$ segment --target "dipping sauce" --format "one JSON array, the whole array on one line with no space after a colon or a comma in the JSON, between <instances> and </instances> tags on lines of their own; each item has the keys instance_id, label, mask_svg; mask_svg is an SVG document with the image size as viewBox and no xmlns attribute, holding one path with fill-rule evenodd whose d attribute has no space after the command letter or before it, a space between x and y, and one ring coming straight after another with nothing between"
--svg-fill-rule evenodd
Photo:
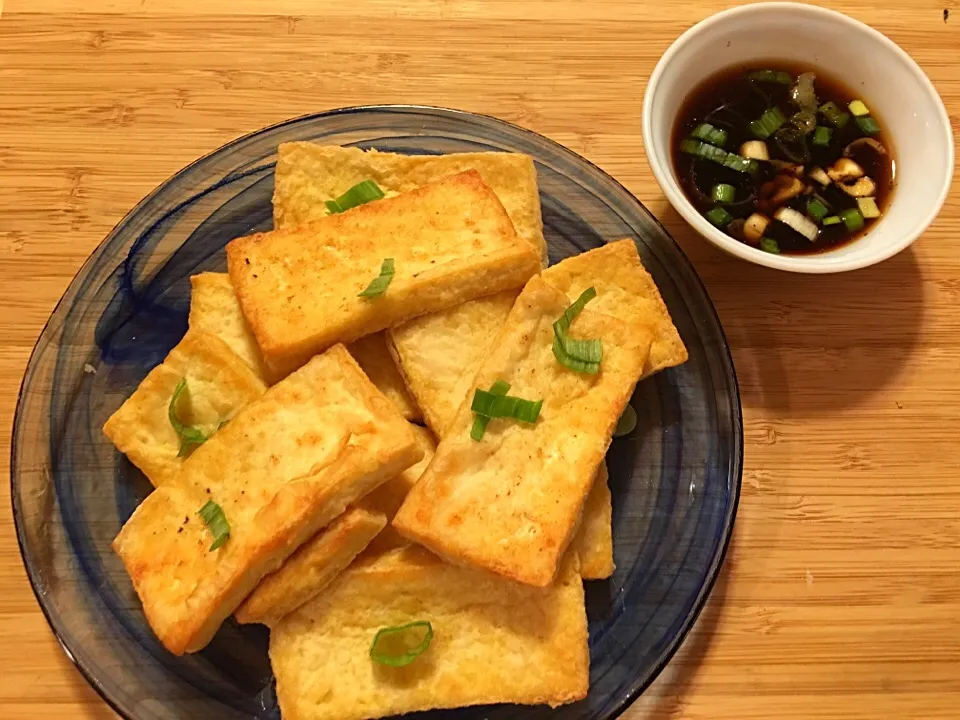
<instances>
[{"instance_id":1,"label":"dipping sauce","mask_svg":"<svg viewBox=\"0 0 960 720\"><path fill-rule=\"evenodd\" d=\"M892 147L879 120L871 114L868 100L857 96L842 83L812 67L773 61L729 68L707 79L687 98L676 121L672 145L674 167L686 195L709 222L737 240L772 253L811 254L834 249L868 232L887 207L895 184L895 165Z\"/></svg>"}]
</instances>

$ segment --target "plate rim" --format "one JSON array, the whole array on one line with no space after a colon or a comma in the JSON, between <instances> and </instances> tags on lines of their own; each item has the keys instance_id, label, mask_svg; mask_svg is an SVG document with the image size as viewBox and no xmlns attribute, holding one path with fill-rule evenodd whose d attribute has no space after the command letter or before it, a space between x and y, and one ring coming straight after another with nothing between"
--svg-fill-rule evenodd
<instances>
[{"instance_id":1,"label":"plate rim","mask_svg":"<svg viewBox=\"0 0 960 720\"><path fill-rule=\"evenodd\" d=\"M695 267L681 247L644 203L616 178L592 161L555 140L531 129L489 114L435 105L397 103L344 106L291 117L242 134L195 159L164 179L123 215L89 254L68 282L65 290L50 312L32 348L19 385L10 436L10 494L14 526L21 562L37 603L57 642L71 663L106 704L123 720L137 720L120 708L100 682L75 656L66 643L42 598L39 581L26 558L26 540L18 494L14 491L17 474L16 441L21 425L25 386L37 360L37 350L50 331L51 322L67 298L75 282L99 253L114 237L120 228L158 193L202 162L251 138L289 125L343 115L371 112L432 112L451 117L480 118L541 140L572 160L584 164L623 191L636 207L670 240L690 275L699 286L723 340L723 359L732 380L732 428L739 442L734 444L732 456L733 481L730 491L730 500L724 523L722 539L692 608L673 639L668 643L657 662L645 678L638 676L630 688L611 710L609 720L619 718L656 680L683 644L705 608L723 568L732 539L742 491L744 440L742 397L731 349L713 301Z\"/></svg>"}]
</instances>

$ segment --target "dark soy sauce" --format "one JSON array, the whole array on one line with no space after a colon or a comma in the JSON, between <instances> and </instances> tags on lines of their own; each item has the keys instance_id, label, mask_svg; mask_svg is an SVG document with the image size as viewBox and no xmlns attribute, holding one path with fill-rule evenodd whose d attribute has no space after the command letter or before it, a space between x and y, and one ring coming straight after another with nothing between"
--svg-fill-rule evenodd
<instances>
[{"instance_id":1,"label":"dark soy sauce","mask_svg":"<svg viewBox=\"0 0 960 720\"><path fill-rule=\"evenodd\" d=\"M736 187L736 202L723 206L735 218L745 218L758 210L759 188L780 173L770 162L759 162L760 170L754 175L738 172L714 162L682 153L679 145L701 123L707 122L729 133L724 149L736 154L744 142L759 139L751 132L749 124L775 105L788 117L797 109L790 99L790 85L747 80L747 73L758 70L784 70L795 80L801 73L812 72L817 76L814 84L819 106L831 100L845 112L850 102L858 99L870 106L870 99L859 96L838 80L816 68L773 60L728 68L708 78L685 100L673 129L672 149L674 169L688 198L703 213L715 205L710 196L710 188L722 182ZM850 233L844 224L822 227L816 241L812 242L781 222L773 221L764 235L776 240L783 254L817 254L850 243L870 230L877 219L865 221L864 229ZM875 199L882 215L889 203L895 184L895 161L892 144L881 119L872 114L882 130L873 136L887 151L885 157L867 149L853 153L852 157L877 184ZM817 123L833 129L833 137L828 147L817 147L807 138L810 160L802 163L807 171L814 166L826 168L839 159L850 142L865 136L852 117L843 128L834 128L818 112ZM824 187L804 176L803 181L829 203L832 216L845 208L857 208L857 201L833 184ZM795 161L785 155L771 137L765 140L772 160ZM802 195L785 204L803 213L810 195Z\"/></svg>"}]
</instances>

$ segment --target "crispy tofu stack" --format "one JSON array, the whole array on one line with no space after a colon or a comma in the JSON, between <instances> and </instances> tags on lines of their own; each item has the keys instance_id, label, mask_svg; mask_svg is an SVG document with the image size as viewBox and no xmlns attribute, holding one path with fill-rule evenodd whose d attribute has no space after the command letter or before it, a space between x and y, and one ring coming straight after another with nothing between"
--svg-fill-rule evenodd
<instances>
[{"instance_id":1,"label":"crispy tofu stack","mask_svg":"<svg viewBox=\"0 0 960 720\"><path fill-rule=\"evenodd\" d=\"M511 385L511 395L544 401L538 422L529 427L517 422L492 420L481 443L470 436L474 415L466 399L428 468L392 521L398 532L456 563L476 565L518 581L544 587L553 582L562 556L575 534L588 493L608 447L615 426L628 401L647 361L653 334L587 308L570 327L580 336L604 339L603 371L596 375L579 374L558 363L552 352L554 322L569 305L567 297L537 276L530 280L508 316L503 330L475 377L475 387L488 388L501 379Z\"/></svg>"},{"instance_id":2,"label":"crispy tofu stack","mask_svg":"<svg viewBox=\"0 0 960 720\"><path fill-rule=\"evenodd\" d=\"M518 237L501 203L476 171L468 171L395 197L371 202L308 225L236 239L227 245L227 266L243 310L271 372L282 375L336 342L348 342L413 318L521 285L540 269L538 252ZM395 270L388 291L373 299L359 296L377 275L385 259L393 259Z\"/></svg>"},{"instance_id":3,"label":"crispy tofu stack","mask_svg":"<svg viewBox=\"0 0 960 720\"><path fill-rule=\"evenodd\" d=\"M264 575L277 569L303 542L342 513L346 507L422 458L423 453L410 426L372 385L343 346L337 344L239 411L236 417L191 454L175 477L159 486L135 511L112 544L128 571L153 630L172 653L194 652L207 644L223 620L236 609ZM230 526L228 542L211 551L212 534L197 515L209 500L220 506Z\"/></svg>"},{"instance_id":4,"label":"crispy tofu stack","mask_svg":"<svg viewBox=\"0 0 960 720\"><path fill-rule=\"evenodd\" d=\"M284 720L362 720L424 710L506 702L530 705L559 705L585 698L588 689L589 661L583 589L574 556L568 559L552 587L532 588L483 571L447 564L418 547L398 550L346 570L323 595L282 620L270 634L270 658L277 681L277 697ZM370 662L370 642L380 628L428 619L436 630L429 648L412 664L405 667L391 667Z\"/></svg>"}]
</instances>

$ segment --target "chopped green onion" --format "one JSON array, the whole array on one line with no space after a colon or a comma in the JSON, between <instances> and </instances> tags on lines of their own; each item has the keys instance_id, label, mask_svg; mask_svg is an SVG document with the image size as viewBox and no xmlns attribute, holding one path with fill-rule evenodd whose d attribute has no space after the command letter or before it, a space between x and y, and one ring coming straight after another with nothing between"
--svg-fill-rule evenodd
<instances>
[{"instance_id":1,"label":"chopped green onion","mask_svg":"<svg viewBox=\"0 0 960 720\"><path fill-rule=\"evenodd\" d=\"M835 128L843 128L850 120L850 114L843 111L839 108L835 102L829 101L818 108L820 112Z\"/></svg>"},{"instance_id":2,"label":"chopped green onion","mask_svg":"<svg viewBox=\"0 0 960 720\"><path fill-rule=\"evenodd\" d=\"M792 84L793 80L789 73L783 71L765 70L760 70L747 73L747 79L762 82L774 82L779 84L788 85Z\"/></svg>"},{"instance_id":3,"label":"chopped green onion","mask_svg":"<svg viewBox=\"0 0 960 720\"><path fill-rule=\"evenodd\" d=\"M180 448L177 457L182 457L188 454L192 448L205 442L209 436L199 428L184 425L178 417L177 408L182 396L189 398L189 390L184 377L177 384L168 406L168 419L180 439Z\"/></svg>"},{"instance_id":4,"label":"chopped green onion","mask_svg":"<svg viewBox=\"0 0 960 720\"><path fill-rule=\"evenodd\" d=\"M848 208L839 212L839 216L849 232L856 232L860 230L864 227L864 218L859 209L855 208Z\"/></svg>"},{"instance_id":5,"label":"chopped green onion","mask_svg":"<svg viewBox=\"0 0 960 720\"><path fill-rule=\"evenodd\" d=\"M722 147L726 142L728 135L727 131L722 129L717 128L708 123L701 123L695 128L691 134L692 137L702 140L713 145Z\"/></svg>"},{"instance_id":6,"label":"chopped green onion","mask_svg":"<svg viewBox=\"0 0 960 720\"><path fill-rule=\"evenodd\" d=\"M213 551L219 548L226 542L230 535L230 528L223 510L218 504L210 499L198 512L198 513L214 537L214 543L210 546L209 551Z\"/></svg>"},{"instance_id":7,"label":"chopped green onion","mask_svg":"<svg viewBox=\"0 0 960 720\"><path fill-rule=\"evenodd\" d=\"M554 324L554 333L553 352L558 361L570 369L587 374L595 374L599 372L599 366L602 359L602 344L599 339L581 340L568 337L569 326L582 310L585 305L597 295L595 288L591 287L583 292L575 302L571 304Z\"/></svg>"},{"instance_id":8,"label":"chopped green onion","mask_svg":"<svg viewBox=\"0 0 960 720\"><path fill-rule=\"evenodd\" d=\"M849 109L855 117L861 117L868 116L870 112L866 105L859 99L851 102L848 104Z\"/></svg>"},{"instance_id":9,"label":"chopped green onion","mask_svg":"<svg viewBox=\"0 0 960 720\"><path fill-rule=\"evenodd\" d=\"M767 253L776 254L780 254L780 247L776 240L767 237L763 237L760 242L760 249Z\"/></svg>"},{"instance_id":10,"label":"chopped green onion","mask_svg":"<svg viewBox=\"0 0 960 720\"><path fill-rule=\"evenodd\" d=\"M822 225L825 227L841 224L842 222L841 218L835 215L823 218Z\"/></svg>"},{"instance_id":11,"label":"chopped green onion","mask_svg":"<svg viewBox=\"0 0 960 720\"><path fill-rule=\"evenodd\" d=\"M758 119L750 122L750 128L754 135L761 139L765 139L769 137L781 127L786 120L781 110L776 106L769 109Z\"/></svg>"},{"instance_id":12,"label":"chopped green onion","mask_svg":"<svg viewBox=\"0 0 960 720\"><path fill-rule=\"evenodd\" d=\"M875 199L872 197L866 197L864 198L857 198L858 208L865 219L874 219L880 217L880 211Z\"/></svg>"},{"instance_id":13,"label":"chopped green onion","mask_svg":"<svg viewBox=\"0 0 960 720\"><path fill-rule=\"evenodd\" d=\"M821 222L829 213L829 208L817 198L812 198L807 204L807 215L809 216L818 222Z\"/></svg>"},{"instance_id":14,"label":"chopped green onion","mask_svg":"<svg viewBox=\"0 0 960 720\"><path fill-rule=\"evenodd\" d=\"M680 144L681 152L704 158L725 166L736 171L753 174L760 168L755 160L747 159L700 141L689 139L683 139Z\"/></svg>"},{"instance_id":15,"label":"chopped green onion","mask_svg":"<svg viewBox=\"0 0 960 720\"><path fill-rule=\"evenodd\" d=\"M713 201L720 203L729 203L733 202L736 196L736 191L733 186L725 183L721 183L713 186L711 193Z\"/></svg>"},{"instance_id":16,"label":"chopped green onion","mask_svg":"<svg viewBox=\"0 0 960 720\"><path fill-rule=\"evenodd\" d=\"M367 298L376 297L382 295L390 284L393 278L394 272L394 258L385 258L382 263L379 275L371 281L368 285L358 296Z\"/></svg>"},{"instance_id":17,"label":"chopped green onion","mask_svg":"<svg viewBox=\"0 0 960 720\"><path fill-rule=\"evenodd\" d=\"M723 227L733 220L732 215L725 209L719 206L713 208L705 213L704 214L710 223L719 228Z\"/></svg>"},{"instance_id":18,"label":"chopped green onion","mask_svg":"<svg viewBox=\"0 0 960 720\"><path fill-rule=\"evenodd\" d=\"M814 131L812 141L814 146L828 147L832 139L833 129L823 126L817 126Z\"/></svg>"},{"instance_id":19,"label":"chopped green onion","mask_svg":"<svg viewBox=\"0 0 960 720\"><path fill-rule=\"evenodd\" d=\"M867 135L873 135L879 133L881 129L880 127L872 117L865 116L855 118L855 121L861 132Z\"/></svg>"},{"instance_id":20,"label":"chopped green onion","mask_svg":"<svg viewBox=\"0 0 960 720\"><path fill-rule=\"evenodd\" d=\"M629 434L636 428L638 419L635 409L629 404L627 404L617 423L613 433L613 437L620 437Z\"/></svg>"},{"instance_id":21,"label":"chopped green onion","mask_svg":"<svg viewBox=\"0 0 960 720\"><path fill-rule=\"evenodd\" d=\"M539 416L543 401L532 401L513 396L494 393L476 388L471 406L471 410L482 416L489 418L511 418L527 423L535 423Z\"/></svg>"},{"instance_id":22,"label":"chopped green onion","mask_svg":"<svg viewBox=\"0 0 960 720\"><path fill-rule=\"evenodd\" d=\"M473 440L480 441L484 435L491 418L476 413L470 435ZM491 387L489 393L496 395L506 395L510 388L509 384L501 380L497 380Z\"/></svg>"},{"instance_id":23,"label":"chopped green onion","mask_svg":"<svg viewBox=\"0 0 960 720\"><path fill-rule=\"evenodd\" d=\"M386 196L373 180L364 180L351 188L334 200L328 200L325 204L329 214L340 213L375 200L381 199Z\"/></svg>"},{"instance_id":24,"label":"chopped green onion","mask_svg":"<svg viewBox=\"0 0 960 720\"><path fill-rule=\"evenodd\" d=\"M433 637L433 629L431 623L427 621L415 621L402 626L388 627L379 630L372 641L369 654L373 661L393 667L403 667L413 662L418 656L429 648Z\"/></svg>"},{"instance_id":25,"label":"chopped green onion","mask_svg":"<svg viewBox=\"0 0 960 720\"><path fill-rule=\"evenodd\" d=\"M565 352L564 347L559 338L555 336L553 343L552 350L555 357L560 363L569 369L584 374L597 375L600 370L600 362L590 362L577 359L570 356Z\"/></svg>"}]
</instances>

